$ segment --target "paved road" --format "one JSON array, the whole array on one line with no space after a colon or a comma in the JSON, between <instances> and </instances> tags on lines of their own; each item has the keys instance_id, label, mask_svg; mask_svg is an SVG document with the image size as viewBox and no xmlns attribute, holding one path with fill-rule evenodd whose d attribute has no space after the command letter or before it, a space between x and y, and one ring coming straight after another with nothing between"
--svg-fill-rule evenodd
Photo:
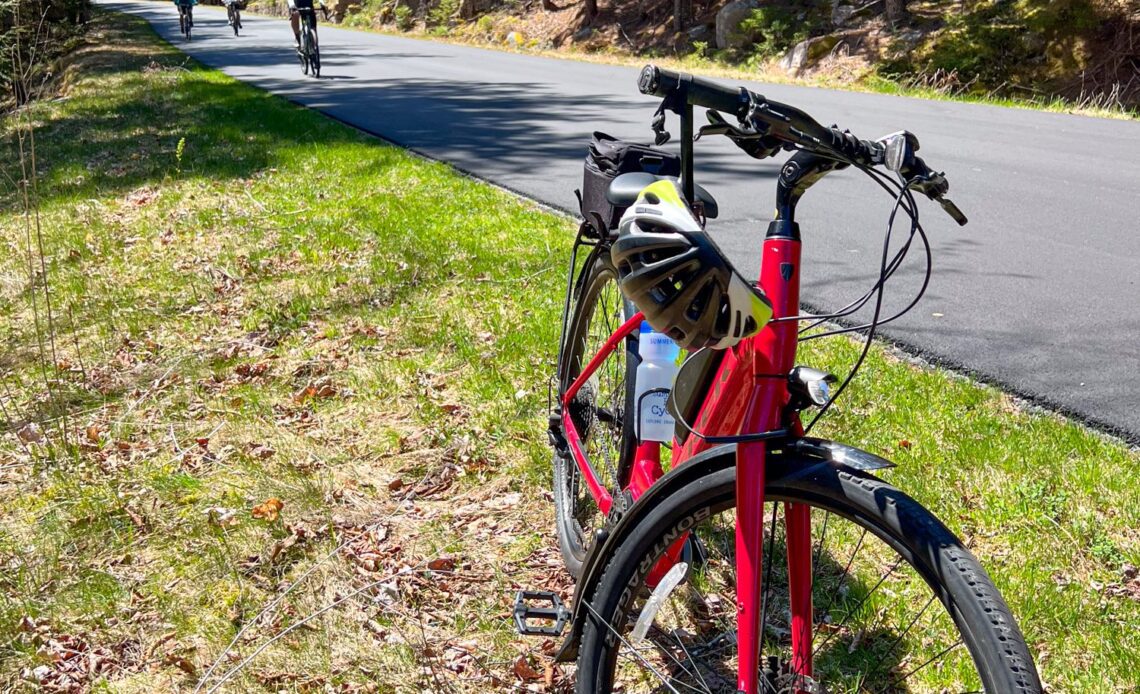
<instances>
[{"instance_id":1,"label":"paved road","mask_svg":"<svg viewBox=\"0 0 1140 694\"><path fill-rule=\"evenodd\" d=\"M1140 441L1140 123L755 83L748 86L778 100L794 103L825 123L836 122L866 138L905 128L919 134L926 161L949 172L953 196L973 222L960 230L936 206L924 204L924 221L934 243L935 276L920 307L886 332L889 337L939 362L958 367L1042 402ZM573 211L585 145L592 130L645 141L655 102L636 92L636 69L566 61L321 27L323 73L321 81L303 77L289 47L293 39L285 21L248 17L241 38L232 37L219 8L199 7L193 43L179 39L176 11L170 2L103 2L147 18L160 34L207 65L554 206ZM871 286L890 200L848 171L812 191L800 208L805 242L804 301L812 307L839 307ZM709 227L747 275L757 272L758 248L772 203L777 164L751 161L722 141L698 144L697 178L721 200L723 216ZM919 276L914 272L889 287L888 303L905 305Z\"/></svg>"}]
</instances>

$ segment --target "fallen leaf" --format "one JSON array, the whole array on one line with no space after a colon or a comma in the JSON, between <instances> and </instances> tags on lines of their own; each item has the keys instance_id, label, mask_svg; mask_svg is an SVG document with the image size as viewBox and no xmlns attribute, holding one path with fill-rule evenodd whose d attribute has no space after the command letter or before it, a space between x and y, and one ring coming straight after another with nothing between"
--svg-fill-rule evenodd
<instances>
[{"instance_id":1,"label":"fallen leaf","mask_svg":"<svg viewBox=\"0 0 1140 694\"><path fill-rule=\"evenodd\" d=\"M17 431L17 436L23 443L30 444L38 444L43 442L44 436L42 428L34 422L30 422Z\"/></svg>"},{"instance_id":2,"label":"fallen leaf","mask_svg":"<svg viewBox=\"0 0 1140 694\"><path fill-rule=\"evenodd\" d=\"M101 442L102 430L96 425L91 425L85 428L85 434L87 439L90 443L97 444Z\"/></svg>"},{"instance_id":3,"label":"fallen leaf","mask_svg":"<svg viewBox=\"0 0 1140 694\"><path fill-rule=\"evenodd\" d=\"M910 449L912 446L911 441L903 439L898 442L898 447L904 449Z\"/></svg>"},{"instance_id":4,"label":"fallen leaf","mask_svg":"<svg viewBox=\"0 0 1140 694\"><path fill-rule=\"evenodd\" d=\"M532 681L541 679L544 677L534 669L527 661L525 655L519 655L513 664L512 669L513 673L523 681Z\"/></svg>"},{"instance_id":5,"label":"fallen leaf","mask_svg":"<svg viewBox=\"0 0 1140 694\"><path fill-rule=\"evenodd\" d=\"M185 673L193 677L197 675L197 668L188 660L184 657L176 654L168 654L163 661L168 665L173 665L177 667Z\"/></svg>"},{"instance_id":6,"label":"fallen leaf","mask_svg":"<svg viewBox=\"0 0 1140 694\"><path fill-rule=\"evenodd\" d=\"M283 506L283 502L275 496L267 500L263 503L258 505L253 508L251 514L254 519L263 519L272 522L276 521Z\"/></svg>"},{"instance_id":7,"label":"fallen leaf","mask_svg":"<svg viewBox=\"0 0 1140 694\"><path fill-rule=\"evenodd\" d=\"M250 455L258 459L265 460L275 455L276 450L264 444L255 444L250 450Z\"/></svg>"},{"instance_id":8,"label":"fallen leaf","mask_svg":"<svg viewBox=\"0 0 1140 694\"><path fill-rule=\"evenodd\" d=\"M402 479L397 478L388 483L388 489L391 491L397 491L404 487L404 483Z\"/></svg>"},{"instance_id":9,"label":"fallen leaf","mask_svg":"<svg viewBox=\"0 0 1140 694\"><path fill-rule=\"evenodd\" d=\"M435 571L453 571L456 563L454 558L448 557L442 557L431 560L428 564L428 569Z\"/></svg>"}]
</instances>

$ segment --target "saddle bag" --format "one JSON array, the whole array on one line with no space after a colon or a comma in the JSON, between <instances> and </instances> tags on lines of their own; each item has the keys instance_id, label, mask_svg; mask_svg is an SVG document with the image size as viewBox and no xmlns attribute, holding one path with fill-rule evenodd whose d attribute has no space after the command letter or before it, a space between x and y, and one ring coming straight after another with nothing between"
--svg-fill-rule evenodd
<instances>
[{"instance_id":1,"label":"saddle bag","mask_svg":"<svg viewBox=\"0 0 1140 694\"><path fill-rule=\"evenodd\" d=\"M657 175L679 176L681 172L681 163L679 155L646 145L621 141L605 133L595 132L591 140L585 160L583 186L578 194L581 213L591 231L599 238L604 238L615 228L626 208L617 208L606 200L606 192L610 182L620 174L634 172L645 172Z\"/></svg>"}]
</instances>

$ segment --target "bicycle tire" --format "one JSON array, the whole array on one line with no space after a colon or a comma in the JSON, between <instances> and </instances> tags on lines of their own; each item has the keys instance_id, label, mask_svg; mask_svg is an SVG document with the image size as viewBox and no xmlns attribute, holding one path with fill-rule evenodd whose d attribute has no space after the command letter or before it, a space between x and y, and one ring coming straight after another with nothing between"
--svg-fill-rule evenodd
<instances>
[{"instance_id":1,"label":"bicycle tire","mask_svg":"<svg viewBox=\"0 0 1140 694\"><path fill-rule=\"evenodd\" d=\"M557 374L559 400L600 346L618 326L636 312L636 308L622 296L617 285L617 272L610 261L607 247L601 246L590 252L573 286L572 313L562 340ZM599 527L602 520L581 481L581 474L573 460L563 457L556 452L554 456L554 496L557 534L564 563L571 574L578 575L592 539L592 532ZM636 341L631 337L615 354L621 362L614 362L615 355L597 373L607 376L614 386L611 390L622 390L619 413L610 416L610 440L595 443L614 449L604 452L611 458L601 462L608 470L595 469L612 494L617 495L628 480L629 470L637 443L634 431L634 383L638 361ZM597 387L577 399L584 411L581 415L573 414L588 458L594 443L590 438L601 431L591 425L602 408L596 407ZM591 325L599 307L610 314L598 334L590 335ZM586 525L582 514L589 514L596 527ZM625 379L620 385L615 381L620 375Z\"/></svg>"},{"instance_id":2,"label":"bicycle tire","mask_svg":"<svg viewBox=\"0 0 1140 694\"><path fill-rule=\"evenodd\" d=\"M235 37L239 36L240 22L240 17L239 12L236 8L232 10L232 25Z\"/></svg>"},{"instance_id":3,"label":"bicycle tire","mask_svg":"<svg viewBox=\"0 0 1140 694\"><path fill-rule=\"evenodd\" d=\"M910 566L919 579L909 587L921 590L923 581L933 594L917 617L940 602L945 609L943 621L956 631L969 659L965 674L972 666L985 692L1040 694L1042 687L1024 639L1008 608L986 573L956 536L919 503L877 478L835 465L819 465L809 471L780 470L780 464L770 461L766 500L805 503L813 508L813 526L820 527L815 511L825 511L865 531L855 549L856 554L869 532ZM622 640L611 635L624 633L635 612L635 603L645 598L644 577L654 562L643 561L675 533L704 513L723 514L735 506L735 466L714 471L668 497L646 515L613 555L589 602L579 658L577 690L579 694L610 691ZM856 632L848 649L842 639L829 651L825 650L832 635L814 650L817 678L821 678L820 659L837 655L840 662L858 649L872 650L879 641L879 630ZM706 689L686 686L673 691L711 691L712 672L690 657L693 668L673 677L699 679ZM687 579L690 595L708 591L706 562L699 577ZM857 673L855 691L868 691L876 673ZM828 583L818 578L828 561L818 561L813 568L813 588L820 592ZM654 630L665 631L658 623L673 614L671 604L654 616ZM847 690L830 681L818 682L819 690L833 694ZM893 657L893 651L915 625L913 621L881 658ZM684 644L682 636L672 633L687 655L699 651L699 644ZM720 665L721 672L729 671L730 691L735 691L735 664ZM948 691L938 683L912 689L909 683L905 691ZM881 586L881 580L854 610L857 614ZM778 650L778 639L766 638L762 656L768 655L768 644ZM735 628L735 609L720 623ZM897 691L902 682L888 681L882 691ZM635 654L647 663L652 652L642 649ZM731 656L735 656L734 630L729 637ZM829 627L833 635L843 632L844 624ZM669 669L680 670L683 664L675 657ZM772 688L782 692L784 685L769 679ZM891 577L901 563L896 563L883 577ZM724 655L722 651L703 651L715 657ZM835 522L829 516L822 525L825 538L828 521ZM938 669L955 671L939 662ZM817 551L823 552L824 541L822 537ZM764 556L766 572L771 556ZM920 632L928 640L932 632ZM786 691L796 691L793 682Z\"/></svg>"},{"instance_id":4,"label":"bicycle tire","mask_svg":"<svg viewBox=\"0 0 1140 694\"><path fill-rule=\"evenodd\" d=\"M314 78L320 78L320 68L321 70L319 44L314 40L311 45L312 53L311 51L310 61L311 71Z\"/></svg>"},{"instance_id":5,"label":"bicycle tire","mask_svg":"<svg viewBox=\"0 0 1140 694\"><path fill-rule=\"evenodd\" d=\"M299 54L304 75L308 75L310 67L309 62L310 50L309 52L310 38L307 27L303 27L301 33L301 44ZM303 17L301 21L305 21Z\"/></svg>"}]
</instances>

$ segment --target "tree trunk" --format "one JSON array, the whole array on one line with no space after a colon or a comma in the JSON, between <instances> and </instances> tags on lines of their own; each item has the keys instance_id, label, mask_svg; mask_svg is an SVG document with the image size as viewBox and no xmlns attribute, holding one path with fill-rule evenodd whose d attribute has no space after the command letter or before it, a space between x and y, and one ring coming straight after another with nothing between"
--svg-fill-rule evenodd
<instances>
[{"instance_id":1,"label":"tree trunk","mask_svg":"<svg viewBox=\"0 0 1140 694\"><path fill-rule=\"evenodd\" d=\"M598 9L597 0L585 0L584 4L585 12L585 23L587 24L593 20L598 14Z\"/></svg>"},{"instance_id":2,"label":"tree trunk","mask_svg":"<svg viewBox=\"0 0 1140 694\"><path fill-rule=\"evenodd\" d=\"M886 10L886 15L889 22L893 24L897 24L907 19L908 15L906 7L907 0L885 0Z\"/></svg>"},{"instance_id":3,"label":"tree trunk","mask_svg":"<svg viewBox=\"0 0 1140 694\"><path fill-rule=\"evenodd\" d=\"M683 31L687 21L687 10L690 3L686 0L674 0L674 28L675 32L679 32Z\"/></svg>"},{"instance_id":4,"label":"tree trunk","mask_svg":"<svg viewBox=\"0 0 1140 694\"><path fill-rule=\"evenodd\" d=\"M542 0L542 6L543 10L550 12L557 11L561 9L561 8L554 4L553 0Z\"/></svg>"}]
</instances>

